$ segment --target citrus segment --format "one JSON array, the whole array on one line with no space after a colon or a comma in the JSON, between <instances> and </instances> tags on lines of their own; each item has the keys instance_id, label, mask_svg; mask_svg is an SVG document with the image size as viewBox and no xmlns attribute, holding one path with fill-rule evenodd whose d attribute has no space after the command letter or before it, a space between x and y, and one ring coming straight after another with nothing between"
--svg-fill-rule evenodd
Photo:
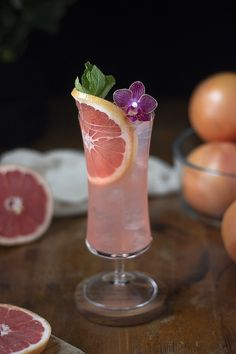
<instances>
[{"instance_id":1,"label":"citrus segment","mask_svg":"<svg viewBox=\"0 0 236 354\"><path fill-rule=\"evenodd\" d=\"M7 304L0 304L0 353L5 354L34 354L38 354L42 352L45 348L47 344L51 334L51 326L46 320L35 313L32 312L23 308Z\"/></svg>"},{"instance_id":2,"label":"citrus segment","mask_svg":"<svg viewBox=\"0 0 236 354\"><path fill-rule=\"evenodd\" d=\"M79 119L81 128L86 158L88 177L91 182L97 184L107 184L115 181L125 174L132 163L135 149L135 142L134 131L132 126L127 119L124 112L114 104L108 101L98 97L80 92L74 89L71 95L75 98L79 113L80 119Z\"/></svg>"},{"instance_id":3,"label":"citrus segment","mask_svg":"<svg viewBox=\"0 0 236 354\"><path fill-rule=\"evenodd\" d=\"M38 238L47 230L51 221L53 212L53 201L51 193L44 179L36 172L24 167L9 165L2 165L0 168L0 244L7 245L12 245L29 242Z\"/></svg>"}]
</instances>

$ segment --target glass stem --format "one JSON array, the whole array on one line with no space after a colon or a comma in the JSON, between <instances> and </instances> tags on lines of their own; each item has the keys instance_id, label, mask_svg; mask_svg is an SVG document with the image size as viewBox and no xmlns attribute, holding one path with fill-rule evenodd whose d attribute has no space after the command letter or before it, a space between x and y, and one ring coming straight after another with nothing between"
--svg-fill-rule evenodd
<instances>
[{"instance_id":1,"label":"glass stem","mask_svg":"<svg viewBox=\"0 0 236 354\"><path fill-rule=\"evenodd\" d=\"M126 274L124 270L124 264L125 260L123 259L114 259L115 263L114 280L114 284L117 285L122 285L126 283Z\"/></svg>"}]
</instances>

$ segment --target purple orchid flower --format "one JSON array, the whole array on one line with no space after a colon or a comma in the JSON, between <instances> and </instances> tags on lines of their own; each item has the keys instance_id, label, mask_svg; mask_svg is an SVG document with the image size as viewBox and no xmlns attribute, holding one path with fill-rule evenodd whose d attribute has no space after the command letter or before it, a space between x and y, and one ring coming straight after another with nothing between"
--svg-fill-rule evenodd
<instances>
[{"instance_id":1,"label":"purple orchid flower","mask_svg":"<svg viewBox=\"0 0 236 354\"><path fill-rule=\"evenodd\" d=\"M128 89L119 89L114 92L113 97L115 104L124 110L128 118L133 122L137 120L142 121L147 121L151 120L152 116L152 112L156 109L158 104L156 100L151 96L145 93L145 87L143 83L139 81L135 81Z\"/></svg>"}]
</instances>

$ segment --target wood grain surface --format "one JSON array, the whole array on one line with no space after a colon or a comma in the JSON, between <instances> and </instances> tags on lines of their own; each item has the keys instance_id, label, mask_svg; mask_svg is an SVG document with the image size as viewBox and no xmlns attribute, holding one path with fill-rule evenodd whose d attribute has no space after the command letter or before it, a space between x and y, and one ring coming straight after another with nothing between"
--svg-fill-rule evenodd
<instances>
[{"instance_id":1,"label":"wood grain surface","mask_svg":"<svg viewBox=\"0 0 236 354\"><path fill-rule=\"evenodd\" d=\"M53 335L51 335L51 336L46 349L45 349L43 353L46 354L85 354L79 349L74 347L57 337Z\"/></svg>"},{"instance_id":2,"label":"wood grain surface","mask_svg":"<svg viewBox=\"0 0 236 354\"><path fill-rule=\"evenodd\" d=\"M113 268L112 261L102 259L89 253L85 245L86 215L54 219L49 229L41 239L29 245L8 248L0 247L0 298L2 303L10 303L27 308L38 313L49 321L54 335L89 354L230 354L236 354L236 265L231 262L224 249L221 238L220 230L189 217L181 207L178 195L171 195L167 197L150 198L149 203L153 242L149 250L135 259L127 261L127 268L149 273L167 286L167 295L163 312L152 321L142 325L122 327L103 326L89 321L77 311L74 299L74 294L77 284L85 278L101 271L105 271ZM56 100L50 104L50 122L48 132L42 140L31 146L43 150L60 147L73 148L81 147L81 139L75 116L76 112L70 101L64 100ZM186 126L186 102L176 101L167 101L160 103L159 122L154 128L151 149L151 153L172 163L172 143L177 134Z\"/></svg>"}]
</instances>

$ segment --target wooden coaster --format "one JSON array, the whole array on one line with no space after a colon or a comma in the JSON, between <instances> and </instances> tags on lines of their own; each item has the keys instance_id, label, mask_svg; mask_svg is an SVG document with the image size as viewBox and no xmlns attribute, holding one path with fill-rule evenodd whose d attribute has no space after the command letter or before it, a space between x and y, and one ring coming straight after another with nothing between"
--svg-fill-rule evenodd
<instances>
[{"instance_id":1,"label":"wooden coaster","mask_svg":"<svg viewBox=\"0 0 236 354\"><path fill-rule=\"evenodd\" d=\"M166 289L163 284L158 283L158 292L156 297L149 303L141 307L136 308L132 310L111 310L100 307L95 305L89 301L84 297L83 286L84 282L81 282L77 287L75 293L75 297L76 305L80 313L84 315L88 320L104 325L115 326L130 326L148 322L154 319L163 312L165 306L165 302L167 294Z\"/></svg>"}]
</instances>

